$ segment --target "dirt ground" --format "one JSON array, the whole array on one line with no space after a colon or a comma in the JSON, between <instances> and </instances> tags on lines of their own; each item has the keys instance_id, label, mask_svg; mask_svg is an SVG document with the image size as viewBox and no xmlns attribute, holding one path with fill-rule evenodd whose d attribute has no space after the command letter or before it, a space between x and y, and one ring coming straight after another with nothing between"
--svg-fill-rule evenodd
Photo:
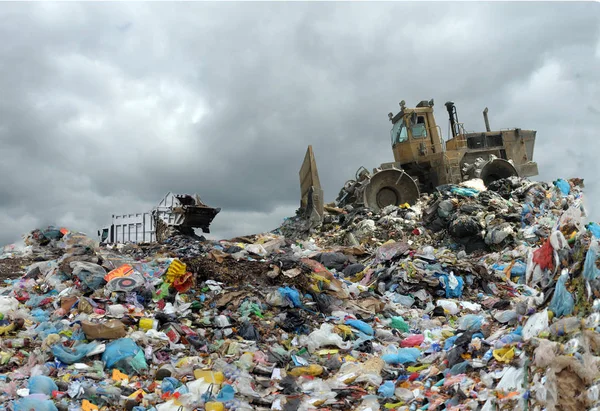
<instances>
[{"instance_id":1,"label":"dirt ground","mask_svg":"<svg viewBox=\"0 0 600 411\"><path fill-rule=\"evenodd\" d=\"M0 281L9 280L15 279L21 277L25 272L26 268L34 262L28 258L7 258L5 259L0 259Z\"/></svg>"},{"instance_id":2,"label":"dirt ground","mask_svg":"<svg viewBox=\"0 0 600 411\"><path fill-rule=\"evenodd\" d=\"M295 286L301 290L307 290L309 282L306 276L300 275L295 278L290 278L280 275L276 278L270 278L266 273L271 269L268 263L253 261L247 261L243 260L237 261L231 258L226 258L221 263L206 257L191 259L183 259L190 271L197 275L197 281L200 282L209 279L220 281L229 286L242 286L246 284L256 286L279 286L284 283Z\"/></svg>"}]
</instances>

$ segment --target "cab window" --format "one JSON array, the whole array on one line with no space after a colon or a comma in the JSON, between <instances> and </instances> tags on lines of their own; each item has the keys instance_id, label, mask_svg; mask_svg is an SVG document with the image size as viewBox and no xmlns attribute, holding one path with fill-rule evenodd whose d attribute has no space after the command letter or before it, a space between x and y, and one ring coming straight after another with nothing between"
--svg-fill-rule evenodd
<instances>
[{"instance_id":1,"label":"cab window","mask_svg":"<svg viewBox=\"0 0 600 411\"><path fill-rule=\"evenodd\" d=\"M411 128L412 137L415 138L423 138L427 137L427 134L425 122L425 117L423 116L418 116L417 118L417 122Z\"/></svg>"},{"instance_id":2,"label":"cab window","mask_svg":"<svg viewBox=\"0 0 600 411\"><path fill-rule=\"evenodd\" d=\"M390 132L391 136L391 142L392 146L396 144L404 142L408 140L408 136L407 129L403 119L394 124Z\"/></svg>"}]
</instances>

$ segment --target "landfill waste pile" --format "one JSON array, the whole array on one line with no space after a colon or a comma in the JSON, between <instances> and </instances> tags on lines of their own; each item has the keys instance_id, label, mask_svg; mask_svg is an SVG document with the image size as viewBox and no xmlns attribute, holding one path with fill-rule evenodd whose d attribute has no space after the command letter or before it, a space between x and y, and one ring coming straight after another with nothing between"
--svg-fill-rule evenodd
<instances>
[{"instance_id":1,"label":"landfill waste pile","mask_svg":"<svg viewBox=\"0 0 600 411\"><path fill-rule=\"evenodd\" d=\"M30 263L7 280L0 292L0 410L210 410L600 410L600 269L598 265L600 225L585 222L582 179L558 180L548 184L510 177L485 188L477 180L443 188L412 206L387 207L378 216L367 210L329 206L321 225L309 228L299 217L289 218L275 231L223 241L200 241L182 236L157 244L104 247L83 234L54 226L27 234L24 247L6 246L0 258L0 265L17 258Z\"/></svg>"}]
</instances>

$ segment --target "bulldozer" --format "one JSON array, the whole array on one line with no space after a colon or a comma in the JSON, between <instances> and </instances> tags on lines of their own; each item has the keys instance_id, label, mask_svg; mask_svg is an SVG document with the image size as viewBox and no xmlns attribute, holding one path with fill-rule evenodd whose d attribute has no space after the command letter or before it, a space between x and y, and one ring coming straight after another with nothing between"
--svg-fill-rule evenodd
<instances>
[{"instance_id":1,"label":"bulldozer","mask_svg":"<svg viewBox=\"0 0 600 411\"><path fill-rule=\"evenodd\" d=\"M371 208L375 213L389 205L399 206L403 204L414 205L422 193L431 193L443 186L478 178L487 186L494 181L512 176L529 177L538 175L537 163L533 159L536 131L517 128L491 131L487 106L483 112L486 132L466 132L463 123L459 122L456 106L451 100L445 104L449 119L448 137L444 142L442 131L434 116L434 100L422 100L413 108L407 107L404 99L400 103L400 110L397 114L389 113L388 118L392 124L390 135L394 162L384 163L370 172L364 167L359 167L354 179L346 182L334 203L338 208L348 205ZM312 146L309 146L300 172L301 198L300 209L313 214L315 218L322 218L324 213L323 192L321 188Z\"/></svg>"}]
</instances>

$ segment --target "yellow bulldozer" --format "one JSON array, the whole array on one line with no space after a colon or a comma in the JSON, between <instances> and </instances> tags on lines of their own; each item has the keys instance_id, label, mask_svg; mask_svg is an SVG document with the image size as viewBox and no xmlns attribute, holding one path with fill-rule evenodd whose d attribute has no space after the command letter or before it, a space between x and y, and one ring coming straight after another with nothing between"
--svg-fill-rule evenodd
<instances>
[{"instance_id":1,"label":"yellow bulldozer","mask_svg":"<svg viewBox=\"0 0 600 411\"><path fill-rule=\"evenodd\" d=\"M434 99L420 102L413 108L407 108L404 100L400 102L400 110L397 114L389 113L388 117L392 124L391 133L391 146L395 161L382 164L371 172L363 167L359 167L354 180L347 181L335 201L336 206L343 207L347 205L368 207L376 212L389 205L414 204L422 193L431 193L441 186L460 183L473 178L480 178L486 186L499 179L515 176L529 177L538 175L537 163L533 161L533 155L536 131L516 128L491 131L486 108L483 112L486 132L466 132L463 123L459 122L456 107L452 101L445 104L449 118L449 138L443 141L441 127L436 122L433 111ZM300 171L301 199L301 210L323 217L324 207L323 196L312 146L309 146Z\"/></svg>"}]
</instances>

